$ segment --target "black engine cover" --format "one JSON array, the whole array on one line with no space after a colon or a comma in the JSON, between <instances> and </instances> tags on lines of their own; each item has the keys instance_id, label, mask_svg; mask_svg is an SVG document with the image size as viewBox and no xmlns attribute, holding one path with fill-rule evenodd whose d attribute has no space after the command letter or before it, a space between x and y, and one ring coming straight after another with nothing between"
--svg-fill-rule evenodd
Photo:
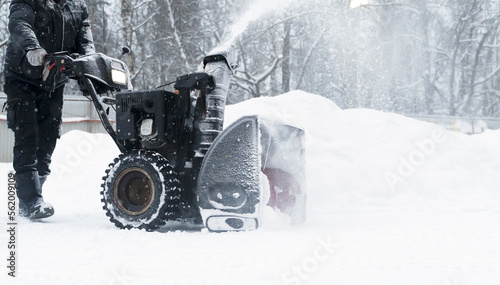
<instances>
[{"instance_id":1,"label":"black engine cover","mask_svg":"<svg viewBox=\"0 0 500 285\"><path fill-rule=\"evenodd\" d=\"M180 103L179 95L174 93L162 90L150 90L152 91L123 92L117 93L116 100L116 108L117 140L140 140L140 125L143 119L153 119L157 135L156 140L162 142L168 140L168 137L175 135L177 127L175 127L177 122L181 116L179 112L183 109Z\"/></svg>"}]
</instances>

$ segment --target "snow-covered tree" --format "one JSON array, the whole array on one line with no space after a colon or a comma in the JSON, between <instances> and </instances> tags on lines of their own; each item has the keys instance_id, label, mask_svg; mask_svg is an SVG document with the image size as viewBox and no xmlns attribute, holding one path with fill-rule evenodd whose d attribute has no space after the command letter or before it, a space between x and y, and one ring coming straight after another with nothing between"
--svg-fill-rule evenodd
<instances>
[{"instance_id":1,"label":"snow-covered tree","mask_svg":"<svg viewBox=\"0 0 500 285\"><path fill-rule=\"evenodd\" d=\"M361 7L349 9L349 0L290 0L284 9L260 9L259 3L268 8L270 2L251 0L184 0L87 0L91 16L97 51L118 57L122 46L129 46L132 52L124 59L129 66L135 87L141 89L151 88L173 81L179 75L196 70L204 55L230 38L237 50L239 66L236 70L228 102L233 103L259 96L274 96L297 88L327 97L342 107L366 107L408 114L434 114L468 116L500 116L500 52L499 48L500 25L500 4L493 0L456 1L452 0L368 0ZM0 0L0 29L7 31L9 0ZM9 33L2 33L0 37L0 59L2 63ZM242 28L238 26L256 8L261 15Z\"/></svg>"}]
</instances>

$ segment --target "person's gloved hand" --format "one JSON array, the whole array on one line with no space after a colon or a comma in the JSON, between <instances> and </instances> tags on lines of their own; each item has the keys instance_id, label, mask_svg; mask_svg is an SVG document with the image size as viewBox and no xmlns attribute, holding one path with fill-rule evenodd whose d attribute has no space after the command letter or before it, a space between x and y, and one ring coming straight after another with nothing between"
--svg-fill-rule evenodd
<instances>
[{"instance_id":1,"label":"person's gloved hand","mask_svg":"<svg viewBox=\"0 0 500 285\"><path fill-rule=\"evenodd\" d=\"M44 63L44 59L47 54L46 50L42 48L37 49L29 50L26 55L26 57L29 63L33 66L42 66Z\"/></svg>"}]
</instances>

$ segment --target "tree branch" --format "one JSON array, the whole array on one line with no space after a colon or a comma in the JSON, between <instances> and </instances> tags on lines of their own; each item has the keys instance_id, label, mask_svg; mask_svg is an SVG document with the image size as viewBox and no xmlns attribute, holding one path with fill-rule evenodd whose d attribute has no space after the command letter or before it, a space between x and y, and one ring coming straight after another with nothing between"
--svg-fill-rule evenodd
<instances>
[{"instance_id":1,"label":"tree branch","mask_svg":"<svg viewBox=\"0 0 500 285\"><path fill-rule=\"evenodd\" d=\"M304 78L306 68L311 57L313 51L316 47L323 36L326 32L326 29L324 29L317 38L309 50L304 59L301 70L300 75L297 82L296 87L295 89L299 89L301 84L302 84L303 76Z\"/></svg>"},{"instance_id":2,"label":"tree branch","mask_svg":"<svg viewBox=\"0 0 500 285\"><path fill-rule=\"evenodd\" d=\"M144 20L144 21L140 23L136 26L131 29L135 32L148 22L158 13L159 9L155 9L157 10L155 11Z\"/></svg>"},{"instance_id":3,"label":"tree branch","mask_svg":"<svg viewBox=\"0 0 500 285\"><path fill-rule=\"evenodd\" d=\"M0 41L0 48L1 48L7 44L8 42L8 38L5 39Z\"/></svg>"}]
</instances>

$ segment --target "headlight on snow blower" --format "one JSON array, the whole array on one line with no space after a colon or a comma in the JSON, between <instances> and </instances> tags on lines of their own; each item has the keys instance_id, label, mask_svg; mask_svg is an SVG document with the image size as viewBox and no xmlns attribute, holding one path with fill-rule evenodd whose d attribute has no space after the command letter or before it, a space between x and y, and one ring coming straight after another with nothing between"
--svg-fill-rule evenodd
<instances>
[{"instance_id":1,"label":"headlight on snow blower","mask_svg":"<svg viewBox=\"0 0 500 285\"><path fill-rule=\"evenodd\" d=\"M113 83L125 86L127 86L127 74L121 63L114 61L112 62L111 63L111 76Z\"/></svg>"},{"instance_id":2,"label":"headlight on snow blower","mask_svg":"<svg viewBox=\"0 0 500 285\"><path fill-rule=\"evenodd\" d=\"M111 72L111 79L112 79L114 83L122 85L127 85L127 76L125 72L121 70L116 69L112 69Z\"/></svg>"},{"instance_id":3,"label":"headlight on snow blower","mask_svg":"<svg viewBox=\"0 0 500 285\"><path fill-rule=\"evenodd\" d=\"M121 70L116 69L112 69L111 72L112 81L116 84L122 85L125 86L127 85L127 77L125 72Z\"/></svg>"}]
</instances>

